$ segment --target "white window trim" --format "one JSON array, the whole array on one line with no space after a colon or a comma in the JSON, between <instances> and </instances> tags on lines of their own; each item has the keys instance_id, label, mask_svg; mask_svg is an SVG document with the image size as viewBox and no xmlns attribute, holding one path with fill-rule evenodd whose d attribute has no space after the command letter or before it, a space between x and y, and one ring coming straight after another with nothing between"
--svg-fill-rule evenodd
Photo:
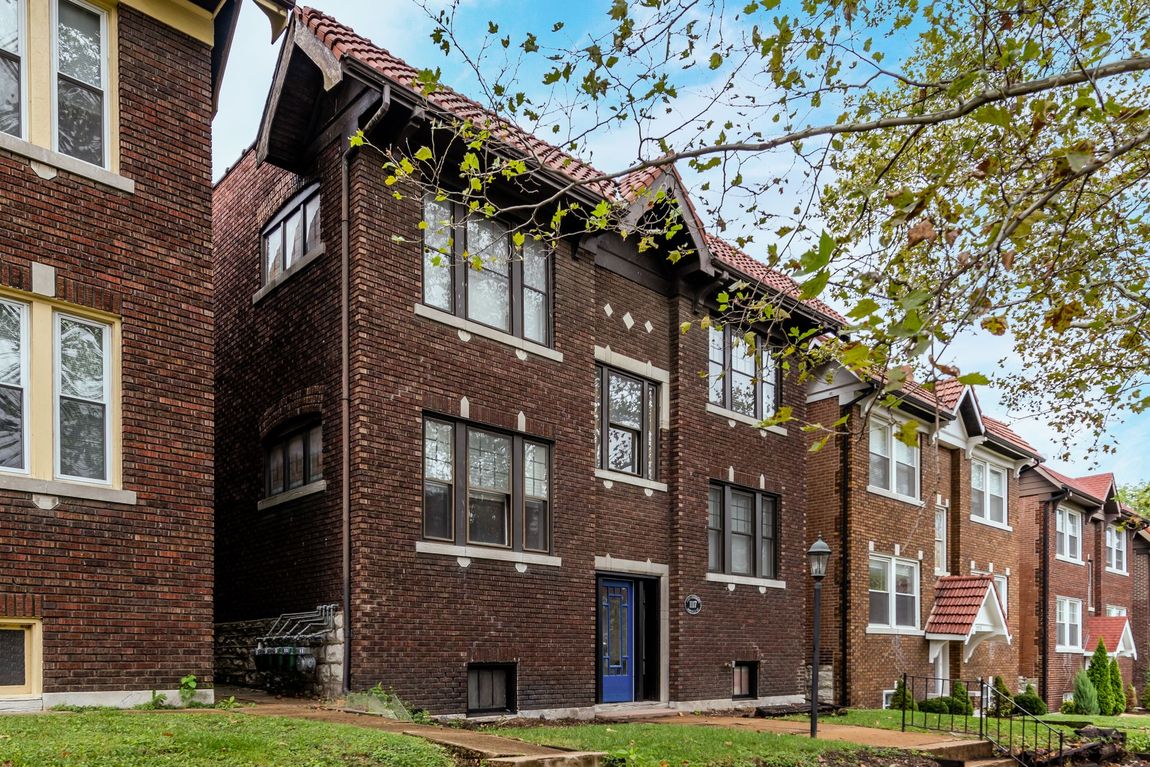
<instances>
[{"instance_id":1,"label":"white window trim","mask_svg":"<svg viewBox=\"0 0 1150 767\"><path fill-rule=\"evenodd\" d=\"M53 310L53 396L52 400L53 414L53 476L57 481L104 487L113 486L112 445L113 434L112 425L114 412L112 400L112 327L106 323L67 313L63 311ZM59 420L60 410L62 365L60 351L60 329L63 318L94 327L99 327L102 333L103 368L104 374L103 385L104 429L104 479L100 480L63 474L60 465L60 450L62 439Z\"/></svg>"},{"instance_id":2,"label":"white window trim","mask_svg":"<svg viewBox=\"0 0 1150 767\"><path fill-rule=\"evenodd\" d=\"M1057 560L1076 565L1085 566L1085 562L1082 558L1083 540L1083 513L1072 509L1059 507L1056 511L1055 538L1055 557ZM1078 543L1078 554L1077 558L1065 554L1059 553L1057 548L1058 532L1058 516L1063 514L1069 520L1072 514L1077 520L1077 534L1076 539Z\"/></svg>"},{"instance_id":3,"label":"white window trim","mask_svg":"<svg viewBox=\"0 0 1150 767\"><path fill-rule=\"evenodd\" d=\"M111 128L110 123L111 107L111 95L109 91L109 61L111 53L109 46L109 19L107 10L81 0L50 0L51 76L51 148L53 152L69 158L84 166L110 171L112 164ZM58 94L59 73L58 68L59 2L68 2L98 15L100 22L100 86L102 98L102 135L103 163L98 165L61 153L58 145L59 131L59 117Z\"/></svg>"},{"instance_id":4,"label":"white window trim","mask_svg":"<svg viewBox=\"0 0 1150 767\"><path fill-rule=\"evenodd\" d=\"M460 340L466 342L470 338L464 338L464 333L485 338L515 349L525 354L529 354L562 363L564 358L562 353L554 349L517 337L513 335L452 314L442 310L417 302L413 307L416 315L457 329L460 333Z\"/></svg>"},{"instance_id":5,"label":"white window trim","mask_svg":"<svg viewBox=\"0 0 1150 767\"><path fill-rule=\"evenodd\" d=\"M668 484L625 473L606 469L595 469L594 476L598 479L608 482L630 485L658 492L668 492Z\"/></svg>"},{"instance_id":6,"label":"white window trim","mask_svg":"<svg viewBox=\"0 0 1150 767\"><path fill-rule=\"evenodd\" d=\"M442 542L424 541L416 541L416 553L458 557L462 560L479 559L509 562L526 565L533 564L554 567L559 567L563 564L561 557L536 553L489 547L485 545L460 545ZM463 567L468 566L460 562Z\"/></svg>"},{"instance_id":7,"label":"white window trim","mask_svg":"<svg viewBox=\"0 0 1150 767\"><path fill-rule=\"evenodd\" d=\"M786 589L786 582L782 580L729 574L712 572L708 572L705 576L706 581L740 585L758 586L763 588L780 589Z\"/></svg>"},{"instance_id":8,"label":"white window trim","mask_svg":"<svg viewBox=\"0 0 1150 767\"><path fill-rule=\"evenodd\" d=\"M1084 651L1081 646L1083 639L1083 603L1081 599L1056 596L1056 629L1055 633L1056 643L1055 651L1061 653L1069 653L1080 654ZM1059 602L1068 604L1075 603L1078 605L1078 646L1065 645L1057 644L1058 634L1057 607Z\"/></svg>"},{"instance_id":9,"label":"white window trim","mask_svg":"<svg viewBox=\"0 0 1150 767\"><path fill-rule=\"evenodd\" d=\"M898 441L894 432L903 422L910 422L911 419L897 419L892 414L875 423L887 430L887 443L889 467L888 476L889 489L868 484L867 491L879 495L923 507L925 503L921 498L922 490L921 445L916 445L914 449L915 459L915 485L916 493L913 497L897 492L897 468L896 445ZM869 426L868 431L867 475L869 481L870 461L871 453L869 449L870 430L874 426ZM873 419L881 416L872 415Z\"/></svg>"},{"instance_id":10,"label":"white window trim","mask_svg":"<svg viewBox=\"0 0 1150 767\"><path fill-rule=\"evenodd\" d=\"M1013 533L1013 529L1009 523L1009 479L1011 471L1008 467L980 458L974 458L971 462L972 466L977 463L983 466L985 490L975 491L972 479L970 488L972 495L976 492L981 492L984 498L984 509L988 515L984 517L975 515L973 509L973 503L971 503L970 520L976 523L1003 530ZM1001 472L1003 477L1003 522L997 522L989 517L989 503L991 496L989 487L990 483L990 474L991 470Z\"/></svg>"},{"instance_id":11,"label":"white window trim","mask_svg":"<svg viewBox=\"0 0 1150 767\"><path fill-rule=\"evenodd\" d=\"M24 302L0 298L0 302L17 307L20 311L20 384L22 396L22 454L24 464L22 468L0 467L0 474L15 477L28 477L31 473L31 444L29 423L30 419L30 396L29 392L30 372L30 352L29 348L31 313L30 306Z\"/></svg>"},{"instance_id":12,"label":"white window trim","mask_svg":"<svg viewBox=\"0 0 1150 767\"><path fill-rule=\"evenodd\" d=\"M949 508L942 506L936 506L935 511L935 525L933 541L936 545L941 539L938 537L937 518L940 513L944 515L944 523L941 541L944 555L941 562L938 561L937 550L933 552L935 557L934 568L934 574L937 576L944 576L949 574L947 561L949 561Z\"/></svg>"},{"instance_id":13,"label":"white window trim","mask_svg":"<svg viewBox=\"0 0 1150 767\"><path fill-rule=\"evenodd\" d=\"M994 584L997 595L1001 602L1001 606L1005 617L1009 617L1009 608L1008 604L1009 598L1009 577L1002 573L997 573L990 571L985 571L972 568L971 575L983 575L990 576ZM1000 579L1005 585L1005 589L999 589L998 586Z\"/></svg>"},{"instance_id":14,"label":"white window trim","mask_svg":"<svg viewBox=\"0 0 1150 767\"><path fill-rule=\"evenodd\" d=\"M1105 617L1128 617L1128 609L1125 607L1117 605L1107 604L1104 610Z\"/></svg>"},{"instance_id":15,"label":"white window trim","mask_svg":"<svg viewBox=\"0 0 1150 767\"><path fill-rule=\"evenodd\" d=\"M1124 576L1129 576L1128 560L1129 552L1129 541L1125 531L1112 524L1106 525L1106 560L1105 571L1109 573ZM1111 530L1115 535L1120 537L1122 544L1121 550L1123 555L1123 569L1118 569L1111 566L1113 558L1112 554L1116 553L1119 549L1110 545L1110 540Z\"/></svg>"},{"instance_id":16,"label":"white window trim","mask_svg":"<svg viewBox=\"0 0 1150 767\"><path fill-rule=\"evenodd\" d=\"M873 553L868 555L868 568L871 560L884 560L888 566L888 586L889 616L892 623L886 624L874 624L869 622L869 595L870 591L868 583L868 622L866 634L888 634L921 635L925 633L921 625L922 590L921 585L921 564L918 560ZM910 565L914 568L915 626L905 626L893 623L897 618L896 568L898 564Z\"/></svg>"},{"instance_id":17,"label":"white window trim","mask_svg":"<svg viewBox=\"0 0 1150 767\"><path fill-rule=\"evenodd\" d=\"M762 435L769 433L784 436L788 434L787 429L778 425L763 425L763 422L755 418L720 406L709 402L705 406L706 412L720 416L727 419L732 427L738 423L744 424L759 429Z\"/></svg>"}]
</instances>

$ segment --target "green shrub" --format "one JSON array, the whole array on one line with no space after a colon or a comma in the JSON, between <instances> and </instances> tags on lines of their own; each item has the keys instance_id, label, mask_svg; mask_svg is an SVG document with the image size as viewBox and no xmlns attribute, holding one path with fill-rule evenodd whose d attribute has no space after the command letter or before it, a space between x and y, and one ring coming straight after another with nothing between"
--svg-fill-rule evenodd
<instances>
[{"instance_id":1,"label":"green shrub","mask_svg":"<svg viewBox=\"0 0 1150 767\"><path fill-rule=\"evenodd\" d=\"M1009 703L1013 696L1001 676L994 677L993 687L994 693L992 697L988 712L990 716L999 717L1007 717L1011 715L1011 707Z\"/></svg>"},{"instance_id":2,"label":"green shrub","mask_svg":"<svg viewBox=\"0 0 1150 767\"><path fill-rule=\"evenodd\" d=\"M1037 716L1043 715L1047 713L1047 707L1045 703L1036 693L1033 685L1028 684L1024 692L1015 695L1013 699L1016 706L1026 712L1032 715Z\"/></svg>"},{"instance_id":3,"label":"green shrub","mask_svg":"<svg viewBox=\"0 0 1150 767\"><path fill-rule=\"evenodd\" d=\"M1111 688L1110 661L1104 642L1100 638L1087 669L1087 673L1097 693L1098 711L1092 713L1100 713L1104 715L1109 715L1113 709L1113 696Z\"/></svg>"},{"instance_id":4,"label":"green shrub","mask_svg":"<svg viewBox=\"0 0 1150 767\"><path fill-rule=\"evenodd\" d=\"M898 680L895 691L891 699L890 708L898 710L917 710L917 704L906 688L904 681Z\"/></svg>"},{"instance_id":5,"label":"green shrub","mask_svg":"<svg viewBox=\"0 0 1150 767\"><path fill-rule=\"evenodd\" d=\"M1061 704L1059 711L1063 714L1075 714L1079 713L1074 702L1071 698L1070 700L1064 700Z\"/></svg>"},{"instance_id":6,"label":"green shrub","mask_svg":"<svg viewBox=\"0 0 1150 767\"><path fill-rule=\"evenodd\" d=\"M1073 702L1075 714L1086 715L1095 715L1100 713L1100 706L1098 692L1087 670L1079 670L1074 678Z\"/></svg>"},{"instance_id":7,"label":"green shrub","mask_svg":"<svg viewBox=\"0 0 1150 767\"><path fill-rule=\"evenodd\" d=\"M918 702L917 706L919 711L926 713L941 714L947 714L951 713L950 699L945 697L939 697L937 698L929 698Z\"/></svg>"},{"instance_id":8,"label":"green shrub","mask_svg":"<svg viewBox=\"0 0 1150 767\"><path fill-rule=\"evenodd\" d=\"M1126 698L1126 711L1131 712L1138 706L1138 697L1137 692L1133 683L1132 683L1127 687Z\"/></svg>"},{"instance_id":9,"label":"green shrub","mask_svg":"<svg viewBox=\"0 0 1150 767\"><path fill-rule=\"evenodd\" d=\"M1109 674L1111 690L1111 707L1109 713L1111 715L1117 715L1123 713L1126 708L1126 703L1125 686L1118 663L1116 658L1110 658Z\"/></svg>"},{"instance_id":10,"label":"green shrub","mask_svg":"<svg viewBox=\"0 0 1150 767\"><path fill-rule=\"evenodd\" d=\"M964 684L960 681L954 681L952 685L950 699L950 707L951 713L958 715L969 715L973 714L974 707L968 692Z\"/></svg>"}]
</instances>

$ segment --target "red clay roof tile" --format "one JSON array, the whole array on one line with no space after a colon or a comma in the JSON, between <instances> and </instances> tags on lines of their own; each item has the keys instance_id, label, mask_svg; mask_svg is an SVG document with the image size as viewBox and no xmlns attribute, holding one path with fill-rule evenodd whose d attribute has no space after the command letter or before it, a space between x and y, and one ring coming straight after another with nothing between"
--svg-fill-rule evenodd
<instances>
[{"instance_id":1,"label":"red clay roof tile","mask_svg":"<svg viewBox=\"0 0 1150 767\"><path fill-rule=\"evenodd\" d=\"M938 579L935 589L935 601L925 629L926 634L936 634L968 636L986 597L988 588L993 590L993 578L989 575L968 575L964 576L945 576Z\"/></svg>"}]
</instances>

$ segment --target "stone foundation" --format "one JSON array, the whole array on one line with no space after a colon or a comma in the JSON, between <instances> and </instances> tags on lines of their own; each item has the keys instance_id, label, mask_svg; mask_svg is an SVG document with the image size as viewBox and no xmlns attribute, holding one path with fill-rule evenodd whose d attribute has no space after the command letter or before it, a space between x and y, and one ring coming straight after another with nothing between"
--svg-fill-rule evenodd
<instances>
[{"instance_id":1,"label":"stone foundation","mask_svg":"<svg viewBox=\"0 0 1150 767\"><path fill-rule=\"evenodd\" d=\"M316 668L310 672L261 671L257 668L253 652L260 638L268 634L276 619L272 618L215 624L215 684L261 689L278 694L331 698L342 695L344 651L343 614L338 611L334 616L332 629L326 633L323 644L315 648Z\"/></svg>"}]
</instances>

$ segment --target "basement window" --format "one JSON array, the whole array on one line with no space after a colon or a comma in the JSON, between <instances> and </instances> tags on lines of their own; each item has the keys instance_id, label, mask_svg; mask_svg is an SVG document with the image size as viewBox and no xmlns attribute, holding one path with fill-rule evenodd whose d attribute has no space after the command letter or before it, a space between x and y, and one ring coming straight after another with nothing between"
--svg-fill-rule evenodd
<instances>
[{"instance_id":1,"label":"basement window","mask_svg":"<svg viewBox=\"0 0 1150 767\"><path fill-rule=\"evenodd\" d=\"M472 715L501 713L512 713L516 711L516 665L512 663L468 663L468 685L467 714Z\"/></svg>"},{"instance_id":2,"label":"basement window","mask_svg":"<svg viewBox=\"0 0 1150 767\"><path fill-rule=\"evenodd\" d=\"M752 699L757 698L757 685L759 666L758 661L735 661L733 665L732 699Z\"/></svg>"},{"instance_id":3,"label":"basement window","mask_svg":"<svg viewBox=\"0 0 1150 767\"><path fill-rule=\"evenodd\" d=\"M40 692L39 629L39 622L15 622L5 619L0 619L0 697L9 696L35 695Z\"/></svg>"}]
</instances>

